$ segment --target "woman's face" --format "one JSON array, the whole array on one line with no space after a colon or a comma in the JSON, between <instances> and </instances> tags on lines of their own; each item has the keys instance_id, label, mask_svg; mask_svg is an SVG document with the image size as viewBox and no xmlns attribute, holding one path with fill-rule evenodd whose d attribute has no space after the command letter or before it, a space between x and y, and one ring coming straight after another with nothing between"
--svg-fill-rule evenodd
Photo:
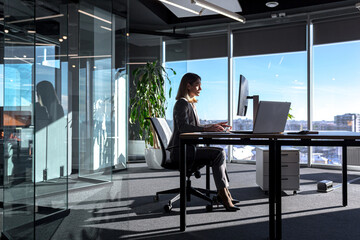
<instances>
[{"instance_id":1,"label":"woman's face","mask_svg":"<svg viewBox=\"0 0 360 240\"><path fill-rule=\"evenodd\" d=\"M189 97L192 98L196 96L199 96L200 94L201 89L202 91L201 84L201 80L199 79L192 84L187 83L189 84L187 86Z\"/></svg>"}]
</instances>

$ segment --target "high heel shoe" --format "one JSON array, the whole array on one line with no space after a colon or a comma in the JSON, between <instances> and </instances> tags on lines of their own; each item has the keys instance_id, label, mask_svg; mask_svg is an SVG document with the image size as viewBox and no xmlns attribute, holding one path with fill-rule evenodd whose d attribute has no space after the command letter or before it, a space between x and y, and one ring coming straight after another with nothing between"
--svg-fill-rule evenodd
<instances>
[{"instance_id":1,"label":"high heel shoe","mask_svg":"<svg viewBox=\"0 0 360 240\"><path fill-rule=\"evenodd\" d=\"M216 195L216 201L222 204L222 200L220 196L218 195ZM236 204L240 203L240 200L235 199L231 199L232 204Z\"/></svg>"},{"instance_id":2,"label":"high heel shoe","mask_svg":"<svg viewBox=\"0 0 360 240\"><path fill-rule=\"evenodd\" d=\"M225 207L226 211L235 211L240 210L240 208L233 205L233 204L227 193L226 188L219 190L217 197L218 202L222 204Z\"/></svg>"},{"instance_id":3,"label":"high heel shoe","mask_svg":"<svg viewBox=\"0 0 360 240\"><path fill-rule=\"evenodd\" d=\"M239 200L232 198L232 196L228 188L226 188L227 193L231 200L233 204L237 204L240 203L240 200Z\"/></svg>"}]
</instances>

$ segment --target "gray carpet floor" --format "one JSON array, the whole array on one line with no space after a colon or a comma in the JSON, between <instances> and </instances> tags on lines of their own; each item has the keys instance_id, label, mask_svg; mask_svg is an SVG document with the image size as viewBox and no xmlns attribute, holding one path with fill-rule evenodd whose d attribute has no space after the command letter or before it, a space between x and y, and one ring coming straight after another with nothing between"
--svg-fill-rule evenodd
<instances>
[{"instance_id":1,"label":"gray carpet floor","mask_svg":"<svg viewBox=\"0 0 360 240\"><path fill-rule=\"evenodd\" d=\"M226 212L222 206L215 206L213 212L206 212L205 207L206 203L200 199L194 198L188 203L187 226L186 232L179 232L179 202L175 203L171 213L164 213L163 207L172 195L162 195L157 203L152 200L156 191L179 187L179 172L163 170L149 170L144 163L129 164L129 169L114 174L112 183L94 188L76 191L69 193L69 206L71 210L70 215L57 224L57 230L51 239L102 239L229 239L267 239L269 234L268 219L268 197L256 184L255 165L243 164L228 164L228 171L230 179L230 188L232 195L241 201L238 206L242 209L236 212ZM300 191L295 196L291 191L283 193L283 239L322 239L331 240L360 239L360 178L360 172L349 171L348 178L352 183L348 185L349 203L348 207L342 207L342 196L341 186L328 193L320 193L316 191L318 180L332 180L335 186L341 183L341 171L335 170L312 168L301 168L301 182ZM203 177L199 179L193 178L193 185L201 187L205 185L204 172Z\"/></svg>"}]
</instances>

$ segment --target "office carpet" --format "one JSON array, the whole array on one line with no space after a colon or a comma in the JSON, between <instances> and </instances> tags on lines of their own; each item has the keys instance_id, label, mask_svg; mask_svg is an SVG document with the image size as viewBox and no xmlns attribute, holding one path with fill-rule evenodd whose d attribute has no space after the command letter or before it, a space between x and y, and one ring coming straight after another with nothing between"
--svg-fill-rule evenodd
<instances>
[{"instance_id":1,"label":"office carpet","mask_svg":"<svg viewBox=\"0 0 360 240\"><path fill-rule=\"evenodd\" d=\"M230 180L230 188L232 195L241 201L238 206L242 209L237 212L226 212L222 206L215 206L213 212L206 212L204 201L194 197L188 204L187 227L186 232L179 232L179 202L175 203L173 210L169 213L163 212L163 207L172 195L162 195L157 203L152 200L156 191L178 187L179 183L178 172L163 170L149 170L144 163L129 164L129 169L113 175L113 183L102 187L76 191L69 193L69 203L71 210L69 216L63 219L52 239L105 239L235 239L268 239L268 197L256 184L256 176L255 165L243 164L228 164L228 169ZM360 239L360 178L360 172L349 171L348 178L352 183L348 185L349 203L348 207L342 207L341 186L328 193L320 193L316 191L318 180L332 180L335 186L341 183L341 171L337 170L310 168L301 168L301 182L300 191L295 195L290 191L285 191L282 198L283 204L283 239L322 239L331 240ZM193 185L201 187L205 185L204 172L203 177L198 179L193 178Z\"/></svg>"}]
</instances>

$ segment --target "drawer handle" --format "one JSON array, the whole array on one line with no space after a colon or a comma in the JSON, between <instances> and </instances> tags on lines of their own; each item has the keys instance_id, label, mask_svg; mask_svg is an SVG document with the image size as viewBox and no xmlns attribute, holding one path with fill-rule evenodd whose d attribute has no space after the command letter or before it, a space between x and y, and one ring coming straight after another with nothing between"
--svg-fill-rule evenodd
<instances>
[{"instance_id":1,"label":"drawer handle","mask_svg":"<svg viewBox=\"0 0 360 240\"><path fill-rule=\"evenodd\" d=\"M288 156L289 154L282 153L281 156Z\"/></svg>"},{"instance_id":2,"label":"drawer handle","mask_svg":"<svg viewBox=\"0 0 360 240\"><path fill-rule=\"evenodd\" d=\"M290 167L287 165L281 165L281 167Z\"/></svg>"},{"instance_id":3,"label":"drawer handle","mask_svg":"<svg viewBox=\"0 0 360 240\"><path fill-rule=\"evenodd\" d=\"M281 180L290 180L287 178L281 178Z\"/></svg>"}]
</instances>

